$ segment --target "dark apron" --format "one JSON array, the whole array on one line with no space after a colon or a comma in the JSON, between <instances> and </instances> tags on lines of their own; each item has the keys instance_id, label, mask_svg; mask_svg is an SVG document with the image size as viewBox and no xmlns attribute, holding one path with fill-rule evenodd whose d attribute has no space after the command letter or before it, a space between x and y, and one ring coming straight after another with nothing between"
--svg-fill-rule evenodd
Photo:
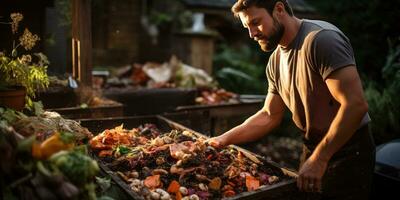
<instances>
[{"instance_id":1,"label":"dark apron","mask_svg":"<svg viewBox=\"0 0 400 200\"><path fill-rule=\"evenodd\" d=\"M322 193L308 193L308 199L351 200L365 200L369 199L371 189L372 179L375 162L375 145L367 124L356 131L349 141L337 152L333 155L328 164L327 169L322 179ZM304 143L300 166L305 162L315 148L317 144L313 144L303 138Z\"/></svg>"}]
</instances>

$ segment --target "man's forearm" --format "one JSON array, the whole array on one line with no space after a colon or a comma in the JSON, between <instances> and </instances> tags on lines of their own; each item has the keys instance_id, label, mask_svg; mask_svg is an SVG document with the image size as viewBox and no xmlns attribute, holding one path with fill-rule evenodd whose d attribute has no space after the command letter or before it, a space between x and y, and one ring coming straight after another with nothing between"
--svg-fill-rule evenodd
<instances>
[{"instance_id":1,"label":"man's forearm","mask_svg":"<svg viewBox=\"0 0 400 200\"><path fill-rule=\"evenodd\" d=\"M367 105L358 105L356 106L341 106L326 135L321 141L315 150L313 154L316 158L321 159L325 161L329 161L332 156L349 140L359 127L361 121L367 111Z\"/></svg>"},{"instance_id":2,"label":"man's forearm","mask_svg":"<svg viewBox=\"0 0 400 200\"><path fill-rule=\"evenodd\" d=\"M272 115L268 114L266 111L260 110L255 114L247 119L246 121L230 130L228 132L224 133L222 137L225 137L226 144L225 145L243 143L253 141L260 138L269 133L273 129L280 124L282 117L280 114Z\"/></svg>"}]
</instances>

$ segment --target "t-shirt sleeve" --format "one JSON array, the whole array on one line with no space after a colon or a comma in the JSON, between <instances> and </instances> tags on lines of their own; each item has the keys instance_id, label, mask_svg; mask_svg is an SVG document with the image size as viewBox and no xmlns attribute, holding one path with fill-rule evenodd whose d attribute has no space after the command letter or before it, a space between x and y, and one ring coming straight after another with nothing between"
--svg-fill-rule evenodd
<instances>
[{"instance_id":1,"label":"t-shirt sleeve","mask_svg":"<svg viewBox=\"0 0 400 200\"><path fill-rule=\"evenodd\" d=\"M278 94L278 89L277 91L276 85L274 79L275 81L275 76L273 70L273 68L272 70L269 62L266 68L266 72L268 83L268 93Z\"/></svg>"},{"instance_id":2,"label":"t-shirt sleeve","mask_svg":"<svg viewBox=\"0 0 400 200\"><path fill-rule=\"evenodd\" d=\"M315 38L311 46L313 65L315 71L319 72L323 79L324 80L334 71L340 68L356 64L352 47L348 38L343 34L333 30L322 30L316 34Z\"/></svg>"}]
</instances>

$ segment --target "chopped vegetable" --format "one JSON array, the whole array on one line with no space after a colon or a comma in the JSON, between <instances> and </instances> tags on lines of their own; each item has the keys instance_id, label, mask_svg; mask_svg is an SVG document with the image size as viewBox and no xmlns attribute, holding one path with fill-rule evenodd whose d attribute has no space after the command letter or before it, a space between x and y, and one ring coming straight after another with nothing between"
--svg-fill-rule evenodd
<instances>
[{"instance_id":1,"label":"chopped vegetable","mask_svg":"<svg viewBox=\"0 0 400 200\"><path fill-rule=\"evenodd\" d=\"M72 149L73 145L72 143L68 143L64 142L60 133L58 132L57 132L50 137L40 144L40 146L36 143L33 144L32 149L32 155L34 158L41 159L46 159L55 153L60 151L63 150L67 150ZM66 141L69 140L64 137L68 137L63 134L64 140Z\"/></svg>"},{"instance_id":2,"label":"chopped vegetable","mask_svg":"<svg viewBox=\"0 0 400 200\"><path fill-rule=\"evenodd\" d=\"M149 188L152 189L159 187L161 185L160 176L161 175L155 175L147 177L144 181L144 185Z\"/></svg>"},{"instance_id":3,"label":"chopped vegetable","mask_svg":"<svg viewBox=\"0 0 400 200\"><path fill-rule=\"evenodd\" d=\"M222 182L220 178L219 177L215 177L217 178L213 178L210 182L209 185L208 185L210 189L215 190L219 190L221 186Z\"/></svg>"},{"instance_id":4,"label":"chopped vegetable","mask_svg":"<svg viewBox=\"0 0 400 200\"><path fill-rule=\"evenodd\" d=\"M246 186L249 192L250 191L256 190L258 189L260 185L259 180L254 177L250 175L247 175L246 178Z\"/></svg>"},{"instance_id":5,"label":"chopped vegetable","mask_svg":"<svg viewBox=\"0 0 400 200\"><path fill-rule=\"evenodd\" d=\"M175 180L173 180L170 184L167 190L169 193L175 193L179 192L180 185L179 182L178 182Z\"/></svg>"},{"instance_id":6,"label":"chopped vegetable","mask_svg":"<svg viewBox=\"0 0 400 200\"><path fill-rule=\"evenodd\" d=\"M51 163L55 164L73 183L83 183L91 179L98 173L99 169L97 162L93 160L88 156L76 151L60 151L52 156L50 159Z\"/></svg>"}]
</instances>

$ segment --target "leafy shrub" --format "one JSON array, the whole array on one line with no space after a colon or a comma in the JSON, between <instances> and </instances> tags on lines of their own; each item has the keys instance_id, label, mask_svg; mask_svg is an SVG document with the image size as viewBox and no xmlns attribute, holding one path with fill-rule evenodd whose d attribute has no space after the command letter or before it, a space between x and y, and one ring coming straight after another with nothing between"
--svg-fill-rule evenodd
<instances>
[{"instance_id":1,"label":"leafy shrub","mask_svg":"<svg viewBox=\"0 0 400 200\"><path fill-rule=\"evenodd\" d=\"M389 43L389 53L386 59L386 63L382 70L382 77L384 82L380 83L370 80L367 84L365 91L365 94L369 104L369 110L372 120L371 127L377 144L383 143L394 138L400 137L400 105L398 99L398 94L400 90L400 45L397 45L394 49L393 44Z\"/></svg>"},{"instance_id":2,"label":"leafy shrub","mask_svg":"<svg viewBox=\"0 0 400 200\"><path fill-rule=\"evenodd\" d=\"M395 39L400 33L400 26L398 26L398 10L400 9L400 5L399 1L386 1L383 3L379 0L360 0L356 1L342 0L331 1L311 0L306 1L315 7L323 19L334 24L344 32L351 41L355 54L358 66L362 67L362 72L368 74L368 76L376 80L380 78L380 71L385 62L385 57L388 53L388 49L386 43L381 40L386 38Z\"/></svg>"},{"instance_id":3,"label":"leafy shrub","mask_svg":"<svg viewBox=\"0 0 400 200\"><path fill-rule=\"evenodd\" d=\"M260 63L259 56L257 53L258 50L253 50L248 46L243 46L239 49L235 49L230 47L225 44L223 44L218 47L217 53L214 57L214 74L217 80L221 87L234 92L242 94L266 94L266 90L267 82L265 73L265 69L266 63Z\"/></svg>"}]
</instances>

